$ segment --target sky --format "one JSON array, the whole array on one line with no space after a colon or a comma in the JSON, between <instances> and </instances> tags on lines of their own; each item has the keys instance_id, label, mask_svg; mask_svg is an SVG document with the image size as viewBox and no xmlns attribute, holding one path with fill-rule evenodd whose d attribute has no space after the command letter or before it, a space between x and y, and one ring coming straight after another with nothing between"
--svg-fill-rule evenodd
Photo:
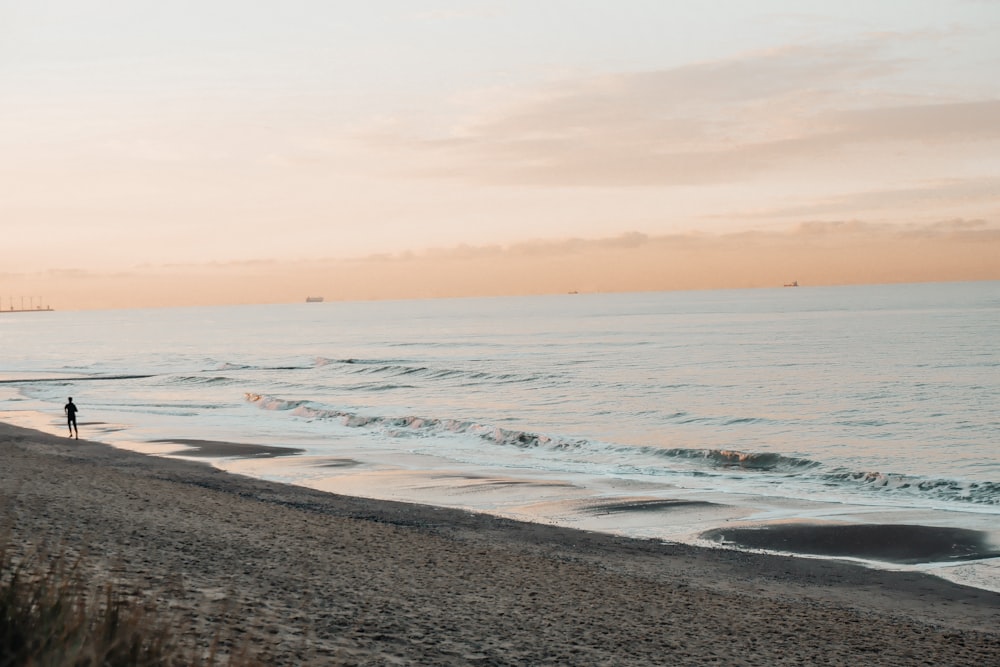
<instances>
[{"instance_id":1,"label":"sky","mask_svg":"<svg viewBox=\"0 0 1000 667\"><path fill-rule=\"evenodd\" d=\"M773 286L1000 279L1000 0L700 0L441 0L173 0L0 0L0 309L29 304L72 309L302 301L308 295L334 300Z\"/></svg>"}]
</instances>

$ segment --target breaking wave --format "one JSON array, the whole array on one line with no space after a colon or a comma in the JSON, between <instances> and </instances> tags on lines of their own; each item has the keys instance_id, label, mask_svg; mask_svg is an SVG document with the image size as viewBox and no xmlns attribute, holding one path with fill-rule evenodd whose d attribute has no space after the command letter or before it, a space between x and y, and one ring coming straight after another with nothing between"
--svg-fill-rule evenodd
<instances>
[{"instance_id":1,"label":"breaking wave","mask_svg":"<svg viewBox=\"0 0 1000 667\"><path fill-rule=\"evenodd\" d=\"M913 495L951 501L959 501L989 505L1000 505L1000 483L992 482L975 482L944 479L929 479L907 475L872 471L862 472L835 470L821 476L831 486L852 486L867 490L897 495Z\"/></svg>"},{"instance_id":2,"label":"breaking wave","mask_svg":"<svg viewBox=\"0 0 1000 667\"><path fill-rule=\"evenodd\" d=\"M362 415L357 413L318 407L309 400L289 400L247 392L245 399L267 410L290 411L297 416L313 419L333 419L348 427L382 429L389 435L397 437L409 435L431 435L439 433L471 434L493 443L528 448L546 447L553 449L569 449L585 445L589 441L564 439L512 429L508 429L466 420L403 416L399 417Z\"/></svg>"},{"instance_id":3,"label":"breaking wave","mask_svg":"<svg viewBox=\"0 0 1000 667\"><path fill-rule=\"evenodd\" d=\"M702 459L708 464L714 467L767 471L793 471L810 469L822 466L819 462L801 458L790 457L775 453L759 452L747 452L736 450L704 449L679 449L657 450L662 456L693 460Z\"/></svg>"},{"instance_id":4,"label":"breaking wave","mask_svg":"<svg viewBox=\"0 0 1000 667\"><path fill-rule=\"evenodd\" d=\"M991 482L966 482L944 479L929 479L903 475L831 469L818 461L770 452L750 452L730 449L664 448L649 446L628 446L506 428L467 420L413 416L390 416L368 415L323 407L306 400L290 400L247 392L246 400L268 410L287 411L301 418L336 420L345 427L377 430L391 437L424 437L447 434L472 435L492 445L565 452L572 451L578 455L600 457L613 456L622 469L633 467L659 474L722 474L752 479L759 475L778 481L792 479L809 484L821 494L835 487L853 492L888 494L906 498L991 505L1000 505L1000 484Z\"/></svg>"}]
</instances>

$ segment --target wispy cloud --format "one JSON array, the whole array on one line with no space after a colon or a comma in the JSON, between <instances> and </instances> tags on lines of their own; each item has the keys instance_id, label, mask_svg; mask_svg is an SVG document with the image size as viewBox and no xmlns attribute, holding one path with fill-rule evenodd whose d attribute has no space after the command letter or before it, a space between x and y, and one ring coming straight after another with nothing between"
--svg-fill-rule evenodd
<instances>
[{"instance_id":1,"label":"wispy cloud","mask_svg":"<svg viewBox=\"0 0 1000 667\"><path fill-rule=\"evenodd\" d=\"M710 184L732 182L853 151L887 151L902 144L916 148L963 144L963 150L981 150L978 144L1000 140L1000 99L927 99L886 83L909 66L905 60L890 55L885 43L897 37L875 36L852 44L786 47L659 71L631 72L584 78L494 99L494 106L453 125L448 136L421 136L415 130L389 135L396 148L433 155L438 165L425 174L489 183L548 185L631 186Z\"/></svg>"},{"instance_id":2,"label":"wispy cloud","mask_svg":"<svg viewBox=\"0 0 1000 667\"><path fill-rule=\"evenodd\" d=\"M747 211L736 211L712 215L711 218L753 220L799 219L820 216L854 216L905 209L919 208L926 212L957 207L975 207L1000 212L1000 178L969 178L965 179L948 179L919 182L906 187L860 191L832 197L811 198L805 203Z\"/></svg>"},{"instance_id":3,"label":"wispy cloud","mask_svg":"<svg viewBox=\"0 0 1000 667\"><path fill-rule=\"evenodd\" d=\"M374 255L350 261L357 262L401 263L427 261L460 261L505 258L548 258L609 252L622 253L654 250L665 251L697 248L701 250L746 248L748 243L765 246L784 247L788 244L822 241L865 240L888 242L910 238L949 240L978 240L1000 242L1000 223L981 219L950 219L902 225L856 220L835 220L803 222L782 230L753 230L721 234L687 233L655 235L634 231L611 237L599 238L540 239L505 245L474 246L465 244L447 248L436 248L405 253Z\"/></svg>"}]
</instances>

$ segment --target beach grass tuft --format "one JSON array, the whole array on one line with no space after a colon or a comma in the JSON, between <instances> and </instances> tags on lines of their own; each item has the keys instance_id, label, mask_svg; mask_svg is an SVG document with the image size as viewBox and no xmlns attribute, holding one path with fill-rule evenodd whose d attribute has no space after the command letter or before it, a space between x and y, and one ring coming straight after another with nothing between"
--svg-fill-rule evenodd
<instances>
[{"instance_id":1,"label":"beach grass tuft","mask_svg":"<svg viewBox=\"0 0 1000 667\"><path fill-rule=\"evenodd\" d=\"M247 667L260 664L245 652L235 651L220 655L218 638L214 638L209 649L200 648L175 630L181 624L176 616L143 606L127 595L122 587L109 583L96 587L88 584L79 563L64 553L52 555L37 551L21 558L5 546L0 546L0 667L27 665L42 667L181 667Z\"/></svg>"}]
</instances>

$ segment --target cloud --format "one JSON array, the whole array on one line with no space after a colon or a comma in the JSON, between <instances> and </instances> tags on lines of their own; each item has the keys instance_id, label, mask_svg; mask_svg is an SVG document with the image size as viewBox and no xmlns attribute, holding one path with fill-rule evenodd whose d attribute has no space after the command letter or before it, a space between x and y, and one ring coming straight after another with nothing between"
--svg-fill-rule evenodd
<instances>
[{"instance_id":1,"label":"cloud","mask_svg":"<svg viewBox=\"0 0 1000 667\"><path fill-rule=\"evenodd\" d=\"M732 233L714 234L692 232L660 235L651 235L635 231L611 237L591 239L576 238L560 239L541 239L505 245L475 246L464 244L448 248L435 248L392 255L384 254L355 259L350 262L412 263L430 260L466 262L488 259L554 258L609 253L627 254L634 251L658 251L688 249L714 250L746 248L748 244L779 247L806 242L870 240L884 242L909 238L949 240L983 240L1000 241L1000 225L981 219L951 219L904 225L855 220L805 221L783 230L750 230Z\"/></svg>"},{"instance_id":2,"label":"cloud","mask_svg":"<svg viewBox=\"0 0 1000 667\"><path fill-rule=\"evenodd\" d=\"M806 203L749 211L714 214L708 217L722 219L767 220L821 216L855 216L882 211L893 211L916 208L925 212L958 207L980 207L989 206L1000 212L1000 178L970 178L966 179L948 179L915 183L909 187L869 190L822 198L812 198Z\"/></svg>"},{"instance_id":3,"label":"cloud","mask_svg":"<svg viewBox=\"0 0 1000 667\"><path fill-rule=\"evenodd\" d=\"M384 146L388 140L398 149L435 156L436 166L422 171L426 175L497 184L615 186L701 185L744 181L775 170L806 167L854 150L867 156L900 144L920 150L962 143L965 150L982 150L981 143L1000 140L1000 99L931 99L893 91L891 79L914 64L887 55L885 35L850 44L788 47L657 71L617 73L558 83L535 90L496 94L488 108L453 125L447 136L425 136L400 128L379 138Z\"/></svg>"},{"instance_id":4,"label":"cloud","mask_svg":"<svg viewBox=\"0 0 1000 667\"><path fill-rule=\"evenodd\" d=\"M985 220L954 219L939 222L924 226L907 226L899 230L899 236L906 239L915 238L938 240L960 241L974 243L995 243L1000 241L1000 229Z\"/></svg>"},{"instance_id":5,"label":"cloud","mask_svg":"<svg viewBox=\"0 0 1000 667\"><path fill-rule=\"evenodd\" d=\"M979 100L968 102L900 106L843 112L837 116L842 120L842 129L840 133L845 141L851 142L866 141L894 141L936 143L941 142L995 140L1000 138L1000 100Z\"/></svg>"}]
</instances>

